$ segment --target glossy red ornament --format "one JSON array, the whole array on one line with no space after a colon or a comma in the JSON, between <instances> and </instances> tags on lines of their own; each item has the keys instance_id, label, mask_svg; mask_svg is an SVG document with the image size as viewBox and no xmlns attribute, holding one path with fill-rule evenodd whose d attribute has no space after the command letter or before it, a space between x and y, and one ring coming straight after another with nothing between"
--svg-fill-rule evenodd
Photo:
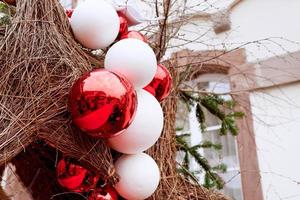
<instances>
[{"instance_id":1,"label":"glossy red ornament","mask_svg":"<svg viewBox=\"0 0 300 200\"><path fill-rule=\"evenodd\" d=\"M118 13L118 14L120 22L119 36L117 37L121 37L120 36L127 33L128 31L128 22L126 17L123 13L119 12Z\"/></svg>"},{"instance_id":2,"label":"glossy red ornament","mask_svg":"<svg viewBox=\"0 0 300 200\"><path fill-rule=\"evenodd\" d=\"M102 188L98 188L91 192L89 196L88 195L88 200L118 200L118 195L116 191L113 187L105 186L107 187Z\"/></svg>"},{"instance_id":3,"label":"glossy red ornament","mask_svg":"<svg viewBox=\"0 0 300 200\"><path fill-rule=\"evenodd\" d=\"M79 165L74 163L68 159L66 158L60 160L56 168L56 171L57 179L60 185L65 188L75 192L87 192L92 189L95 188L99 177L95 175L86 169Z\"/></svg>"},{"instance_id":4,"label":"glossy red ornament","mask_svg":"<svg viewBox=\"0 0 300 200\"><path fill-rule=\"evenodd\" d=\"M69 108L74 124L93 137L102 137L107 138L115 136L119 134L130 125L133 119L137 105L137 98L136 93L131 83L127 79L122 76L104 69L96 69L91 72L86 74L76 81L71 90L69 96Z\"/></svg>"},{"instance_id":5,"label":"glossy red ornament","mask_svg":"<svg viewBox=\"0 0 300 200\"><path fill-rule=\"evenodd\" d=\"M155 75L153 79L144 89L149 92L154 96L155 96L158 101L161 101L165 99L169 94L171 90L172 86L172 78L169 72L166 67L160 64L159 64Z\"/></svg>"},{"instance_id":6,"label":"glossy red ornament","mask_svg":"<svg viewBox=\"0 0 300 200\"><path fill-rule=\"evenodd\" d=\"M69 19L70 18L71 18L74 11L74 9L66 9L65 12Z\"/></svg>"},{"instance_id":7,"label":"glossy red ornament","mask_svg":"<svg viewBox=\"0 0 300 200\"><path fill-rule=\"evenodd\" d=\"M136 39L146 42L144 43L148 43L148 41L145 36L141 33L137 31L128 31L128 32L121 35L120 38L120 39L124 39L129 38Z\"/></svg>"}]
</instances>

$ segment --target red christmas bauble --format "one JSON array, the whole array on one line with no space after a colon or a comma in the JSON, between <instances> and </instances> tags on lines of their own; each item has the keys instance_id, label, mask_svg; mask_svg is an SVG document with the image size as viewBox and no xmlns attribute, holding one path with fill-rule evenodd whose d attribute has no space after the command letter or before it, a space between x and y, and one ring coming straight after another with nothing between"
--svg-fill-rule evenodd
<instances>
[{"instance_id":1,"label":"red christmas bauble","mask_svg":"<svg viewBox=\"0 0 300 200\"><path fill-rule=\"evenodd\" d=\"M129 38L136 39L146 42L144 43L148 43L148 42L145 36L141 33L137 31L128 31L128 32L121 35L120 38L120 39L124 39Z\"/></svg>"},{"instance_id":2,"label":"red christmas bauble","mask_svg":"<svg viewBox=\"0 0 300 200\"><path fill-rule=\"evenodd\" d=\"M104 69L96 69L77 80L73 86L69 95L69 108L74 124L93 137L101 137L108 138L119 134L130 125L133 119L137 105L137 98L136 93L131 83L124 77Z\"/></svg>"},{"instance_id":3,"label":"red christmas bauble","mask_svg":"<svg viewBox=\"0 0 300 200\"><path fill-rule=\"evenodd\" d=\"M91 189L95 188L96 185L99 178L99 177L95 175L86 169L81 166L74 163L66 158L60 160L56 168L56 171L57 179L60 185L65 188L75 192L87 192Z\"/></svg>"},{"instance_id":4,"label":"red christmas bauble","mask_svg":"<svg viewBox=\"0 0 300 200\"><path fill-rule=\"evenodd\" d=\"M159 64L155 75L153 79L144 89L149 92L154 96L155 96L158 101L161 101L165 99L169 94L171 90L172 84L172 78L169 72L166 67L160 64Z\"/></svg>"},{"instance_id":5,"label":"red christmas bauble","mask_svg":"<svg viewBox=\"0 0 300 200\"><path fill-rule=\"evenodd\" d=\"M71 18L74 11L74 9L66 9L65 12L69 19L70 18Z\"/></svg>"},{"instance_id":6,"label":"red christmas bauble","mask_svg":"<svg viewBox=\"0 0 300 200\"><path fill-rule=\"evenodd\" d=\"M109 186L102 188L98 188L91 192L89 196L88 195L88 200L118 200L118 195L114 188L112 187L107 187Z\"/></svg>"},{"instance_id":7,"label":"red christmas bauble","mask_svg":"<svg viewBox=\"0 0 300 200\"><path fill-rule=\"evenodd\" d=\"M118 14L120 22L119 36L120 36L127 33L128 31L128 22L126 17L123 13L119 12L118 13Z\"/></svg>"}]
</instances>

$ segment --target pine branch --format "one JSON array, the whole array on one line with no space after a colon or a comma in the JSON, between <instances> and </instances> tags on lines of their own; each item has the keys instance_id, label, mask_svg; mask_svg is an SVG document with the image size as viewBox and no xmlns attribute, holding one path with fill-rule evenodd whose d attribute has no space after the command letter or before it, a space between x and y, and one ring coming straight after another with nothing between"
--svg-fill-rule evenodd
<instances>
[{"instance_id":1,"label":"pine branch","mask_svg":"<svg viewBox=\"0 0 300 200\"><path fill-rule=\"evenodd\" d=\"M182 100L186 105L189 112L191 111L191 107L194 106L195 102L195 100L191 95L186 92L181 92L179 95L180 100Z\"/></svg>"},{"instance_id":2,"label":"pine branch","mask_svg":"<svg viewBox=\"0 0 300 200\"><path fill-rule=\"evenodd\" d=\"M216 116L221 120L225 120L224 119L226 116L224 112L223 112L219 109L219 105L221 105L225 102L215 95L208 95L206 96L205 96L200 100L202 105L212 114Z\"/></svg>"},{"instance_id":3,"label":"pine branch","mask_svg":"<svg viewBox=\"0 0 300 200\"><path fill-rule=\"evenodd\" d=\"M205 172L205 175L207 179L209 179L210 184L204 184L204 186L210 188L215 186L216 188L221 189L222 189L224 185L224 181L222 179L218 174L214 172L207 159L201 155L198 151L198 146L191 147L190 148L188 144L184 139L184 137L176 137L177 143L179 147L180 150L185 152L184 163L187 162L188 162L188 156L186 155L190 155L194 158L198 165L202 167ZM185 164L181 165L186 169L188 169L189 168L183 165Z\"/></svg>"},{"instance_id":4,"label":"pine branch","mask_svg":"<svg viewBox=\"0 0 300 200\"><path fill-rule=\"evenodd\" d=\"M222 189L224 187L225 183L223 180L217 173L213 172L207 172L205 175L204 187L209 188L217 187L215 188L219 189Z\"/></svg>"},{"instance_id":5,"label":"pine branch","mask_svg":"<svg viewBox=\"0 0 300 200\"><path fill-rule=\"evenodd\" d=\"M203 110L200 104L198 103L197 102L196 111L196 116L198 121L200 125L201 130L204 132L206 127L205 124L205 115Z\"/></svg>"},{"instance_id":6,"label":"pine branch","mask_svg":"<svg viewBox=\"0 0 300 200\"><path fill-rule=\"evenodd\" d=\"M217 171L221 173L226 173L227 171L227 166L223 163L222 163L218 165L211 168L215 171Z\"/></svg>"},{"instance_id":7,"label":"pine branch","mask_svg":"<svg viewBox=\"0 0 300 200\"><path fill-rule=\"evenodd\" d=\"M191 111L191 107L196 105L196 117L202 131L204 133L206 125L205 127L206 118L205 113L203 109L205 109L211 114L215 116L220 120L221 124L221 128L219 134L224 135L230 133L234 136L238 134L238 128L236 124L236 119L243 117L244 113L234 111L235 103L233 100L225 101L221 95L210 94L200 95L196 95L193 93L185 91L180 91L180 100L185 102L187 106L189 111ZM191 147L185 139L191 135L189 134L177 136L177 148L185 153L182 166L181 172L186 176L191 176L185 171L189 169L189 158L193 157L198 165L203 169L205 174L203 187L212 188L222 189L225 183L218 173L225 173L228 167L223 163L216 166L212 167L204 156L199 153L199 148L210 148L213 150L218 151L222 149L222 144L215 144L210 141L203 141L199 144Z\"/></svg>"},{"instance_id":8,"label":"pine branch","mask_svg":"<svg viewBox=\"0 0 300 200\"><path fill-rule=\"evenodd\" d=\"M190 148L196 149L203 148L213 148L215 150L221 150L222 148L222 144L219 143L215 144L210 141L205 141L207 140L203 141L202 140L201 144L196 145Z\"/></svg>"}]
</instances>

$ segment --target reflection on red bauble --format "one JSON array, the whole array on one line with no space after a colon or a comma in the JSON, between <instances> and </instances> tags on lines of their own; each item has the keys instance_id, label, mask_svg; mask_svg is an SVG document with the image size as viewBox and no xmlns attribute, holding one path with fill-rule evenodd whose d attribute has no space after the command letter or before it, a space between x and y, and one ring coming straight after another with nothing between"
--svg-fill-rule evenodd
<instances>
[{"instance_id":1,"label":"reflection on red bauble","mask_svg":"<svg viewBox=\"0 0 300 200\"><path fill-rule=\"evenodd\" d=\"M91 192L88 198L88 200L118 200L118 195L114 188L112 187L107 187L109 186L102 188L98 188Z\"/></svg>"},{"instance_id":2,"label":"reflection on red bauble","mask_svg":"<svg viewBox=\"0 0 300 200\"><path fill-rule=\"evenodd\" d=\"M159 64L155 75L153 79L144 89L149 92L154 96L155 96L158 101L161 101L165 99L169 94L171 90L172 84L172 78L169 72L166 67L160 64Z\"/></svg>"},{"instance_id":3,"label":"reflection on red bauble","mask_svg":"<svg viewBox=\"0 0 300 200\"><path fill-rule=\"evenodd\" d=\"M75 192L87 192L91 189L95 188L97 182L99 178L92 173L86 169L79 165L74 163L65 157L64 159L60 160L56 168L56 171L57 179L60 185L65 188Z\"/></svg>"},{"instance_id":4,"label":"reflection on red bauble","mask_svg":"<svg viewBox=\"0 0 300 200\"><path fill-rule=\"evenodd\" d=\"M107 138L115 136L119 134L130 125L133 119L137 105L137 98L136 93L131 83L124 77L104 69L96 69L91 72L86 74L76 81L71 90L69 97L69 108L74 124L93 137L103 137Z\"/></svg>"},{"instance_id":5,"label":"reflection on red bauble","mask_svg":"<svg viewBox=\"0 0 300 200\"><path fill-rule=\"evenodd\" d=\"M126 33L121 35L120 39L125 39L129 38L136 39L146 42L147 44L148 42L145 36L141 33L137 31L129 31Z\"/></svg>"},{"instance_id":6,"label":"reflection on red bauble","mask_svg":"<svg viewBox=\"0 0 300 200\"><path fill-rule=\"evenodd\" d=\"M128 22L126 17L123 13L119 12L118 13L118 14L120 22L119 36L120 36L127 33L128 31Z\"/></svg>"},{"instance_id":7,"label":"reflection on red bauble","mask_svg":"<svg viewBox=\"0 0 300 200\"><path fill-rule=\"evenodd\" d=\"M69 19L70 18L71 18L74 11L74 9L66 9L65 12Z\"/></svg>"}]
</instances>

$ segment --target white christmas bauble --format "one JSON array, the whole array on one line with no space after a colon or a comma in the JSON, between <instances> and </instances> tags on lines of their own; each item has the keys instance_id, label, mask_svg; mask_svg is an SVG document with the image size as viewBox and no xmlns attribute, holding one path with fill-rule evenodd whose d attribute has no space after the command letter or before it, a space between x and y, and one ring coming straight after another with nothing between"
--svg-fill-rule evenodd
<instances>
[{"instance_id":1,"label":"white christmas bauble","mask_svg":"<svg viewBox=\"0 0 300 200\"><path fill-rule=\"evenodd\" d=\"M145 199L149 197L154 193L158 186L160 179L160 174L159 169L155 161L148 155L144 153L129 155L124 155L118 159L115 165L116 172L120 177L120 181L114 186L117 191L123 198L133 200L141 200Z\"/></svg>"},{"instance_id":2,"label":"white christmas bauble","mask_svg":"<svg viewBox=\"0 0 300 200\"><path fill-rule=\"evenodd\" d=\"M136 114L130 126L121 134L117 136L110 138L108 141L109 146L115 150L127 154L133 154L140 153L146 150L152 146L159 138L161 134L163 127L163 121L164 121L162 108L156 98L152 95L146 91L141 89L137 91L138 103Z\"/></svg>"},{"instance_id":3,"label":"white christmas bauble","mask_svg":"<svg viewBox=\"0 0 300 200\"><path fill-rule=\"evenodd\" d=\"M72 29L76 40L80 43L85 47L92 49L99 49L107 47L115 40L118 34L120 24L118 15L116 11L113 6L103 0L88 0L78 5L74 11L70 20Z\"/></svg>"},{"instance_id":4,"label":"white christmas bauble","mask_svg":"<svg viewBox=\"0 0 300 200\"><path fill-rule=\"evenodd\" d=\"M144 42L140 40L134 39L123 39L113 45L108 51L105 58L104 63L105 68L114 72L120 73L126 77L133 84L136 89L142 88L152 81L157 69L157 64L156 57L153 51L149 45Z\"/></svg>"}]
</instances>

